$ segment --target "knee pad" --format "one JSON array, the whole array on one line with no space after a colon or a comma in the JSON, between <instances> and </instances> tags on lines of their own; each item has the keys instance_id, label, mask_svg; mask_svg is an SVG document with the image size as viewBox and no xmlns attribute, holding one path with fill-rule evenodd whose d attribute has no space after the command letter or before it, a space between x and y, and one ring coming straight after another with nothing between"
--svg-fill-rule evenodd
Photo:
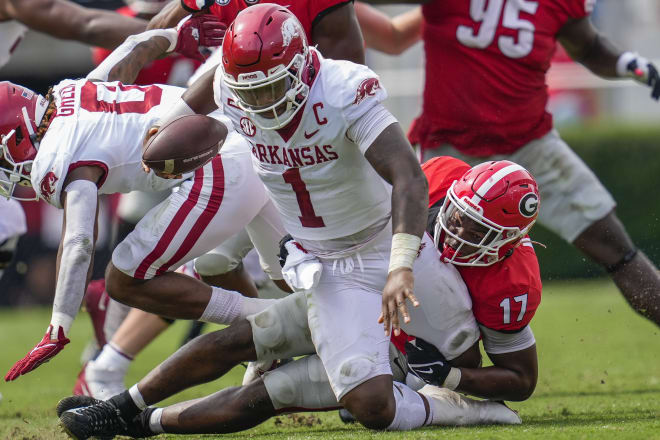
<instances>
[{"instance_id":1,"label":"knee pad","mask_svg":"<svg viewBox=\"0 0 660 440\"><path fill-rule=\"evenodd\" d=\"M225 274L235 269L241 263L241 259L237 258L233 256L214 253L208 253L195 259L194 264L195 271L201 276L212 276Z\"/></svg>"},{"instance_id":2,"label":"knee pad","mask_svg":"<svg viewBox=\"0 0 660 440\"><path fill-rule=\"evenodd\" d=\"M307 311L305 295L301 293L296 293L279 300L262 312L247 317L252 328L253 338L258 360L272 360L314 353L315 349L311 340L311 336L307 320Z\"/></svg>"},{"instance_id":3,"label":"knee pad","mask_svg":"<svg viewBox=\"0 0 660 440\"><path fill-rule=\"evenodd\" d=\"M317 355L311 355L286 364L272 371L265 373L263 380L275 410L298 408L315 409L328 409L340 406L339 405L330 385L325 369Z\"/></svg>"}]
</instances>

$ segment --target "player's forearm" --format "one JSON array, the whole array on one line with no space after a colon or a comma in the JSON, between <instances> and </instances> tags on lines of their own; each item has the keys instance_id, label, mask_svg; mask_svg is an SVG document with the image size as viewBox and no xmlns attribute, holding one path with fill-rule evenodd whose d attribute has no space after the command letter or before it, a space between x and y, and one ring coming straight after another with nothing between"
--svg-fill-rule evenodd
<instances>
[{"instance_id":1,"label":"player's forearm","mask_svg":"<svg viewBox=\"0 0 660 440\"><path fill-rule=\"evenodd\" d=\"M54 327L61 326L67 334L73 321L79 309L84 294L93 257L95 241L95 232L97 212L97 190L95 184L88 180L77 180L70 183L66 188L65 211L65 226L58 256L57 282L53 307L53 315L51 321Z\"/></svg>"},{"instance_id":2,"label":"player's forearm","mask_svg":"<svg viewBox=\"0 0 660 440\"><path fill-rule=\"evenodd\" d=\"M150 20L147 26L147 29L169 28L177 25L181 19L190 14L189 12L182 8L179 0L174 0L168 4L155 16Z\"/></svg>"},{"instance_id":3,"label":"player's forearm","mask_svg":"<svg viewBox=\"0 0 660 440\"><path fill-rule=\"evenodd\" d=\"M355 9L367 47L389 54L395 55L401 53L417 42L421 37L422 21L421 8L416 8L399 15L391 19L383 13L367 4L356 2Z\"/></svg>"},{"instance_id":4,"label":"player's forearm","mask_svg":"<svg viewBox=\"0 0 660 440\"><path fill-rule=\"evenodd\" d=\"M516 371L495 366L480 368L460 368L461 374L461 379L458 386L455 390L461 392L469 394L474 396L496 400L521 401L528 399L534 391L536 384L536 379L530 375L526 375Z\"/></svg>"},{"instance_id":5,"label":"player's forearm","mask_svg":"<svg viewBox=\"0 0 660 440\"><path fill-rule=\"evenodd\" d=\"M617 62L623 51L617 49L605 36L598 35L588 50L581 54L576 60L582 64L592 72L597 75L604 78L614 78L618 76L616 68Z\"/></svg>"},{"instance_id":6,"label":"player's forearm","mask_svg":"<svg viewBox=\"0 0 660 440\"><path fill-rule=\"evenodd\" d=\"M393 234L400 233L405 233L421 237L425 230L428 213L428 184L423 174L420 169L419 173L412 174L407 177L402 179L398 179L393 182L392 195L392 230Z\"/></svg>"},{"instance_id":7,"label":"player's forearm","mask_svg":"<svg viewBox=\"0 0 660 440\"><path fill-rule=\"evenodd\" d=\"M9 17L21 22L32 29L46 33L57 38L75 40L88 44L112 49L120 44L130 35L141 32L145 29L147 23L143 20L124 16L117 13L98 9L85 8L67 0L9 0L5 6Z\"/></svg>"},{"instance_id":8,"label":"player's forearm","mask_svg":"<svg viewBox=\"0 0 660 440\"><path fill-rule=\"evenodd\" d=\"M165 53L171 51L176 44L177 34L174 29L158 29L131 36L115 50L98 66L86 77L91 80L108 81L118 81L129 84L133 82L142 68Z\"/></svg>"},{"instance_id":9,"label":"player's forearm","mask_svg":"<svg viewBox=\"0 0 660 440\"><path fill-rule=\"evenodd\" d=\"M182 96L182 98L192 111L198 114L208 114L218 109L218 106L214 99L214 94L213 85L216 69L217 68L213 68L205 73L193 84L189 88Z\"/></svg>"}]
</instances>

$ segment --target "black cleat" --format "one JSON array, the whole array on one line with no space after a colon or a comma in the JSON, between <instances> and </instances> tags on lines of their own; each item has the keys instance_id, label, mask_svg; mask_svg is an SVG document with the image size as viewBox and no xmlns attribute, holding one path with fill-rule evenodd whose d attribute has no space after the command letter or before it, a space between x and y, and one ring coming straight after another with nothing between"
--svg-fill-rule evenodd
<instances>
[{"instance_id":1,"label":"black cleat","mask_svg":"<svg viewBox=\"0 0 660 440\"><path fill-rule=\"evenodd\" d=\"M59 417L66 411L72 409L94 405L103 401L94 398L90 396L80 395L76 395L69 397L63 399L58 403L56 408L57 416Z\"/></svg>"},{"instance_id":2,"label":"black cleat","mask_svg":"<svg viewBox=\"0 0 660 440\"><path fill-rule=\"evenodd\" d=\"M106 438L110 439L117 435L121 435L127 432L128 425L122 418L118 409L109 402L101 401L102 402L90 406L71 409L63 412L60 418L60 423L66 433L72 438L76 440L85 440L91 437Z\"/></svg>"}]
</instances>

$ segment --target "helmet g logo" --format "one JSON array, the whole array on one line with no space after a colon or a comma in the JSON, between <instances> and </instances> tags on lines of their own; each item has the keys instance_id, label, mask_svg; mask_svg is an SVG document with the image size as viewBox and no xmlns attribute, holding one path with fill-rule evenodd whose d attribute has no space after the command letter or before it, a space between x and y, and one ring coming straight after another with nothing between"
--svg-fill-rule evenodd
<instances>
[{"instance_id":1,"label":"helmet g logo","mask_svg":"<svg viewBox=\"0 0 660 440\"><path fill-rule=\"evenodd\" d=\"M533 217L537 213L538 209L539 202L538 197L535 193L531 192L524 195L521 199L519 203L519 210L522 215L527 218Z\"/></svg>"}]
</instances>

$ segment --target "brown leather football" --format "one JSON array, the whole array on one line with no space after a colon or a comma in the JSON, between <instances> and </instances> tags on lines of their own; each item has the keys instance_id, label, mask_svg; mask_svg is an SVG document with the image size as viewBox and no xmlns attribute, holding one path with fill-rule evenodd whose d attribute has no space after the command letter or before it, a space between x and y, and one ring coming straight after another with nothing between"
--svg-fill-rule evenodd
<instances>
[{"instance_id":1,"label":"brown leather football","mask_svg":"<svg viewBox=\"0 0 660 440\"><path fill-rule=\"evenodd\" d=\"M143 148L142 161L153 170L175 175L188 173L202 167L217 155L228 134L227 126L214 118L203 115L186 115L178 118L161 127L158 132L149 139Z\"/></svg>"}]
</instances>

